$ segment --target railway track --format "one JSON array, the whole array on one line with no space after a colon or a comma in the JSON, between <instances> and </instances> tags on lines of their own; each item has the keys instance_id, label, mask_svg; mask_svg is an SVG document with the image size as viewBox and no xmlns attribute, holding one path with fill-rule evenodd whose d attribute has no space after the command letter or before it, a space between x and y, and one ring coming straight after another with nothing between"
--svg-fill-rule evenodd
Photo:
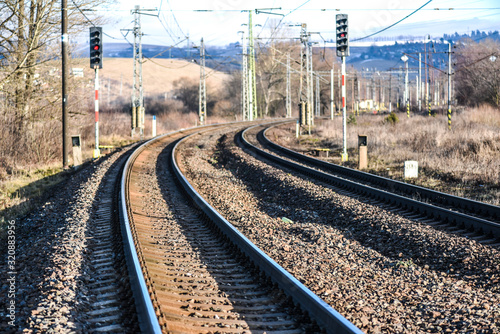
<instances>
[{"instance_id":1,"label":"railway track","mask_svg":"<svg viewBox=\"0 0 500 334\"><path fill-rule=\"evenodd\" d=\"M121 209L127 261L142 330L146 332L193 333L248 333L296 333L324 331L334 333L362 333L358 329L305 287L297 280L251 243L218 213L208 205L187 181L175 159L175 152L181 138L203 132L217 131L217 126L200 129L193 129L170 134L144 144L128 159L121 183Z\"/></svg>"},{"instance_id":2,"label":"railway track","mask_svg":"<svg viewBox=\"0 0 500 334\"><path fill-rule=\"evenodd\" d=\"M121 245L118 209L119 177L123 169L126 160L134 149L130 149L130 151L119 159L106 174L100 186L100 191L94 205L93 223L89 232L90 263L88 269L92 274L92 278L88 284L88 291L93 300L88 314L89 324L87 330L96 333L114 333L135 332L139 329L129 280L123 252Z\"/></svg>"},{"instance_id":3,"label":"railway track","mask_svg":"<svg viewBox=\"0 0 500 334\"><path fill-rule=\"evenodd\" d=\"M496 246L500 246L500 207L458 197L374 175L333 164L307 156L276 144L267 138L266 133L270 126L258 131L257 140L262 146L278 153L280 156L273 155L252 144L245 137L245 132L253 131L257 132L259 125L240 133L239 140L241 145L255 153L277 163L333 185L352 196L363 196L370 199L370 203L395 211L408 218L436 226L445 228L454 233L458 233L482 243ZM287 159L294 159L296 163Z\"/></svg>"}]
</instances>

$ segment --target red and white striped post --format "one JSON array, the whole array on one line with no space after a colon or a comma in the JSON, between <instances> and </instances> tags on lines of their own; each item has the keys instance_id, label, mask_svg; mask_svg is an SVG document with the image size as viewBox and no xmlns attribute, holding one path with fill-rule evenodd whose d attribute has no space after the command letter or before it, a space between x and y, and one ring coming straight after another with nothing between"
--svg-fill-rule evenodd
<instances>
[{"instance_id":1,"label":"red and white striped post","mask_svg":"<svg viewBox=\"0 0 500 334\"><path fill-rule=\"evenodd\" d=\"M343 55L341 58L342 65L341 67L342 81L341 79L342 85L342 97L343 119L343 150L341 156L341 160L344 161L348 161L347 147L346 118L346 88L345 84L346 72L346 67L345 58Z\"/></svg>"},{"instance_id":2,"label":"red and white striped post","mask_svg":"<svg viewBox=\"0 0 500 334\"><path fill-rule=\"evenodd\" d=\"M99 93L98 95L99 89L99 69L97 65L95 68L95 147L93 153L93 158L95 159L100 157L99 142Z\"/></svg>"}]
</instances>

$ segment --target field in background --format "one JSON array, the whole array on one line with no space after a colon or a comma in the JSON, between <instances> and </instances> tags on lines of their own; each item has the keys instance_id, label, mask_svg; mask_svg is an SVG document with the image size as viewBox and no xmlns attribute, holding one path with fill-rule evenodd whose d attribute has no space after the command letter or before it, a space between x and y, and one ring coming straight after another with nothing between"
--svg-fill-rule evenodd
<instances>
[{"instance_id":1,"label":"field in background","mask_svg":"<svg viewBox=\"0 0 500 334\"><path fill-rule=\"evenodd\" d=\"M432 117L414 114L409 118L403 113L397 114L399 121L393 124L386 120L387 115L379 115L365 114L352 118L347 126L348 132L347 141L349 161L345 163L348 167L357 168L358 158L358 135L366 135L368 139L368 172L404 181L404 160L417 160L419 165L419 178L405 180L408 182L498 205L500 204L500 111L489 107L480 107L453 114L452 131L448 129L446 116L439 116ZM315 148L330 148L332 152L328 160L341 165L340 153L342 148L342 118L337 116L333 121L317 121L311 135L303 135L299 139L295 139L295 125L284 127L287 131L278 135L283 144L297 150L310 151Z\"/></svg>"},{"instance_id":2,"label":"field in background","mask_svg":"<svg viewBox=\"0 0 500 334\"><path fill-rule=\"evenodd\" d=\"M156 59L155 57L154 62L147 60L143 63L143 89L145 98L150 97L157 97L170 98L169 94L174 87L174 83L179 80L184 78L195 81L199 81L200 75L200 68L198 64L184 60L170 59ZM131 99L133 80L133 59L129 58L105 58L103 61L103 69L99 70L101 97L101 102L103 105L110 104L117 100L122 99L129 102ZM94 71L88 66L88 59L84 58L71 59L71 68L83 68L84 74L84 79L78 79L88 89L84 90L92 96L94 84ZM227 74L207 68L206 72L211 74L206 78L208 92L222 88L224 81L228 78Z\"/></svg>"}]
</instances>

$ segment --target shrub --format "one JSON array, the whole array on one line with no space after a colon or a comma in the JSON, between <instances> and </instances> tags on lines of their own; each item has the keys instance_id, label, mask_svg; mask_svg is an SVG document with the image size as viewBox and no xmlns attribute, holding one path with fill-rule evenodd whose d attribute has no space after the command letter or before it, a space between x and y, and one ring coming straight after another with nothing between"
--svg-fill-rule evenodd
<instances>
[{"instance_id":1,"label":"shrub","mask_svg":"<svg viewBox=\"0 0 500 334\"><path fill-rule=\"evenodd\" d=\"M394 125L399 122L399 118L397 116L395 112L391 112L385 119L385 123L387 123L393 125Z\"/></svg>"},{"instance_id":2,"label":"shrub","mask_svg":"<svg viewBox=\"0 0 500 334\"><path fill-rule=\"evenodd\" d=\"M351 116L350 114L347 120L347 124L357 125L357 120L355 116L356 115L351 114Z\"/></svg>"}]
</instances>

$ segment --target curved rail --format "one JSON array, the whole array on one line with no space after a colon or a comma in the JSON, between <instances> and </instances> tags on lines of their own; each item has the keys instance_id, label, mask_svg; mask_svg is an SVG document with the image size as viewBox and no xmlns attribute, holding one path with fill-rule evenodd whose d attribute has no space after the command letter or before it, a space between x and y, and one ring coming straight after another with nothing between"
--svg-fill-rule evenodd
<instances>
[{"instance_id":1,"label":"curved rail","mask_svg":"<svg viewBox=\"0 0 500 334\"><path fill-rule=\"evenodd\" d=\"M130 171L133 164L137 157L146 149L155 142L164 138L187 131L183 129L176 131L172 132L150 139L135 149L126 162L122 173L120 189L120 200L119 209L121 229L124 246L124 250L127 266L129 270L130 282L132 288L141 331L144 333L162 333L161 329L150 295L148 286L145 280L143 271L137 250L139 249L134 236L134 232L129 219L131 215L127 206L129 195L127 189L130 176ZM219 125L208 125L200 128L207 128L221 126Z\"/></svg>"},{"instance_id":2,"label":"curved rail","mask_svg":"<svg viewBox=\"0 0 500 334\"><path fill-rule=\"evenodd\" d=\"M122 236L124 245L124 249L127 266L129 270L130 282L132 288L141 331L144 333L161 333L161 329L157 318L154 309L144 277L141 267L129 219L129 214L127 206L128 198L128 193L126 190L130 174L128 171L139 154L155 139L151 139L136 149L134 153L130 156L125 165L121 180L120 193L120 203L119 208ZM171 135L167 133L165 136Z\"/></svg>"},{"instance_id":3,"label":"curved rail","mask_svg":"<svg viewBox=\"0 0 500 334\"><path fill-rule=\"evenodd\" d=\"M183 140L177 143L172 152L171 161L175 174L183 188L196 205L204 212L214 225L220 231L244 254L289 296L305 310L309 313L310 317L315 320L330 333L363 333L361 331L301 283L251 242L213 208L205 200L192 186L181 172L177 164L175 157L176 150Z\"/></svg>"},{"instance_id":4,"label":"curved rail","mask_svg":"<svg viewBox=\"0 0 500 334\"><path fill-rule=\"evenodd\" d=\"M307 156L279 145L271 141L265 133L273 127L270 127L259 134L259 138L266 145L287 156L305 161L310 165L327 170L332 172L376 185L386 189L397 191L405 194L409 194L446 206L463 209L483 217L488 217L498 220L500 219L500 207L493 205L452 195L391 179L330 163L322 160Z\"/></svg>"},{"instance_id":5,"label":"curved rail","mask_svg":"<svg viewBox=\"0 0 500 334\"><path fill-rule=\"evenodd\" d=\"M494 236L496 238L500 238L500 224L480 218L475 217L425 203L420 202L406 197L344 179L321 171L295 163L264 151L249 143L245 138L245 132L250 130L255 127L251 127L246 130L239 133L238 139L243 146L255 153L279 164L313 177L326 181L328 183L372 198L378 200L436 219L462 226L467 229L474 229L476 232ZM296 152L295 157L304 158L304 156Z\"/></svg>"}]
</instances>

